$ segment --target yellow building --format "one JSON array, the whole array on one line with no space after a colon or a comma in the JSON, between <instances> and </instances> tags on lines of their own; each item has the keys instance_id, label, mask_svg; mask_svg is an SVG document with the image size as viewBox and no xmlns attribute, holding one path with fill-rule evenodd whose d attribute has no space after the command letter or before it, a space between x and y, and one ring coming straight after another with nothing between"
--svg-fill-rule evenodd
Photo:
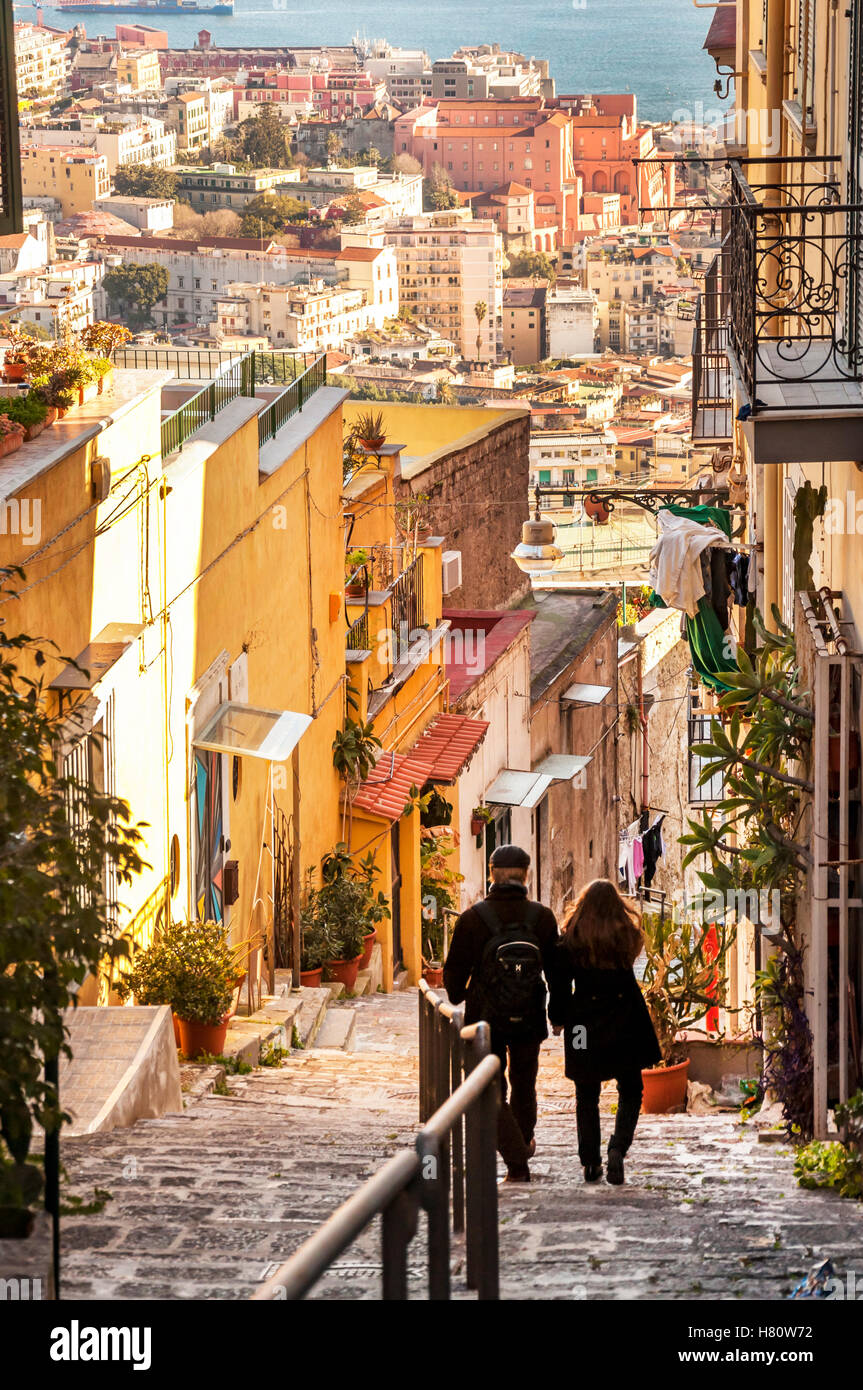
<instances>
[{"instance_id":1,"label":"yellow building","mask_svg":"<svg viewBox=\"0 0 863 1390\"><path fill-rule=\"evenodd\" d=\"M118 86L129 86L133 92L160 91L162 86L162 81L158 50L149 48L143 48L117 55L116 81Z\"/></svg>"},{"instance_id":2,"label":"yellow building","mask_svg":"<svg viewBox=\"0 0 863 1390\"><path fill-rule=\"evenodd\" d=\"M25 146L21 149L22 185L24 197L42 197L55 199L59 204L64 218L92 210L95 201L110 195L110 178L106 156L79 146L43 145Z\"/></svg>"},{"instance_id":3,"label":"yellow building","mask_svg":"<svg viewBox=\"0 0 863 1390\"><path fill-rule=\"evenodd\" d=\"M736 112L729 206L723 214L723 248L707 275L700 300L693 382L694 439L731 452L733 470L745 479L752 578L760 610L769 618L774 605L794 630L803 686L814 698L815 719L808 793L801 833L812 855L797 908L805 966L806 1005L813 1037L815 1133L826 1133L829 1107L859 1085L863 1065L859 1045L863 991L863 890L859 776L863 632L863 568L860 564L861 463L863 448L863 3L832 6L817 0L739 0L715 12L706 46L716 59L734 66ZM812 522L811 582L804 571ZM817 514L817 490L824 487L822 517Z\"/></svg>"}]
</instances>

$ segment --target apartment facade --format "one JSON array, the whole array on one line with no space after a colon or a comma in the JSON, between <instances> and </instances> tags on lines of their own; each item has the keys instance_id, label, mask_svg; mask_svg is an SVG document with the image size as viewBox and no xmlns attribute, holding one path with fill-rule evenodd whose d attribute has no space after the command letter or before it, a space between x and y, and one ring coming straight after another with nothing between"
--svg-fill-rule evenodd
<instances>
[{"instance_id":1,"label":"apartment facade","mask_svg":"<svg viewBox=\"0 0 863 1390\"><path fill-rule=\"evenodd\" d=\"M857 0L833 10L815 0L771 0L766 7L738 0L734 44L738 161L731 169L730 205L723 215L723 244L707 275L699 303L693 383L694 440L729 453L746 478L747 538L755 547L753 580L759 608L769 623L774 606L794 631L802 689L812 693L814 723L799 832L807 857L795 903L795 932L804 957L805 1005L812 1035L815 1136L827 1134L831 1107L859 1087L863 1062L860 1053L863 946L859 751L863 586L857 520L863 438L863 276L859 242L863 208L863 5ZM824 510L811 521L812 553L799 513L824 486ZM760 934L756 966L776 948Z\"/></svg>"},{"instance_id":2,"label":"apartment facade","mask_svg":"<svg viewBox=\"0 0 863 1390\"><path fill-rule=\"evenodd\" d=\"M118 86L128 87L131 92L159 92L162 87L161 69L157 50L148 46L119 52L117 56L116 77Z\"/></svg>"},{"instance_id":3,"label":"apartment facade","mask_svg":"<svg viewBox=\"0 0 863 1390\"><path fill-rule=\"evenodd\" d=\"M176 163L176 132L167 130L163 121L147 116L132 115L106 120L103 116L82 116L72 120L31 123L22 129L22 140L29 145L44 146L76 146L91 150L105 158L112 176L121 165L155 165L166 168Z\"/></svg>"},{"instance_id":4,"label":"apartment facade","mask_svg":"<svg viewBox=\"0 0 863 1390\"><path fill-rule=\"evenodd\" d=\"M24 145L21 150L22 186L25 197L54 199L58 204L64 218L89 211L97 200L109 195L111 187L109 164L106 156L94 150L76 145L51 144L42 146Z\"/></svg>"},{"instance_id":5,"label":"apartment facade","mask_svg":"<svg viewBox=\"0 0 863 1390\"><path fill-rule=\"evenodd\" d=\"M540 362L549 356L547 314L548 281L543 280L538 282L509 278L504 281L503 296L503 350L514 366L529 365Z\"/></svg>"},{"instance_id":6,"label":"apartment facade","mask_svg":"<svg viewBox=\"0 0 863 1390\"><path fill-rule=\"evenodd\" d=\"M569 286L555 285L549 292L546 302L549 354L552 358L567 358L591 356L595 353L599 318L597 300L592 291Z\"/></svg>"},{"instance_id":7,"label":"apartment facade","mask_svg":"<svg viewBox=\"0 0 863 1390\"><path fill-rule=\"evenodd\" d=\"M273 190L293 196L293 187L284 187L294 176L299 177L298 171L264 168L246 171L238 170L233 164L217 163L204 167L180 165L176 171L179 180L178 191L184 201L188 201L194 210L201 213L225 209L242 213L247 203L263 193Z\"/></svg>"},{"instance_id":8,"label":"apartment facade","mask_svg":"<svg viewBox=\"0 0 863 1390\"><path fill-rule=\"evenodd\" d=\"M17 90L20 100L56 101L65 95L68 79L69 63L68 34L30 23L16 23L14 27L15 71Z\"/></svg>"},{"instance_id":9,"label":"apartment facade","mask_svg":"<svg viewBox=\"0 0 863 1390\"><path fill-rule=\"evenodd\" d=\"M615 436L611 431L602 429L574 428L536 430L531 433L530 446L530 487L538 485L556 488L578 488L594 482L606 483L613 480L615 465Z\"/></svg>"},{"instance_id":10,"label":"apartment facade","mask_svg":"<svg viewBox=\"0 0 863 1390\"><path fill-rule=\"evenodd\" d=\"M262 336L273 347L288 348L305 353L340 348L354 335L375 328L377 316L374 304L367 303L365 291L339 286L328 286L321 279L306 284L288 285L237 283L228 285L226 296L215 301L217 333L227 336L238 334Z\"/></svg>"}]
</instances>

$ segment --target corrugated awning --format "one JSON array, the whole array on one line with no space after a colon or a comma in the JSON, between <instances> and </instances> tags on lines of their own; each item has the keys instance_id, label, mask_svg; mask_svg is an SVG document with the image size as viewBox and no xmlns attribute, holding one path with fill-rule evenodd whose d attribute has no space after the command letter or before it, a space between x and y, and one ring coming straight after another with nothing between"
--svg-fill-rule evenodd
<instances>
[{"instance_id":1,"label":"corrugated awning","mask_svg":"<svg viewBox=\"0 0 863 1390\"><path fill-rule=\"evenodd\" d=\"M469 763L485 736L490 726L489 722L454 713L443 713L433 719L412 749L410 755L429 765L429 779L437 783L452 784Z\"/></svg>"},{"instance_id":2,"label":"corrugated awning","mask_svg":"<svg viewBox=\"0 0 863 1390\"><path fill-rule=\"evenodd\" d=\"M280 763L290 756L302 736L312 721L311 716L297 712L267 710L235 702L227 702L221 705L204 729L193 741L195 747L236 756L249 756Z\"/></svg>"},{"instance_id":3,"label":"corrugated awning","mask_svg":"<svg viewBox=\"0 0 863 1390\"><path fill-rule=\"evenodd\" d=\"M574 702L592 704L600 704L611 691L611 687L603 685L598 685L574 683L562 694L561 699Z\"/></svg>"},{"instance_id":4,"label":"corrugated awning","mask_svg":"<svg viewBox=\"0 0 863 1390\"><path fill-rule=\"evenodd\" d=\"M500 773L491 786L486 790L484 799L487 804L533 809L539 802L555 779L550 775L533 772L506 769Z\"/></svg>"},{"instance_id":5,"label":"corrugated awning","mask_svg":"<svg viewBox=\"0 0 863 1390\"><path fill-rule=\"evenodd\" d=\"M412 785L420 789L430 776L429 764L413 754L399 754L387 752L381 754L369 777L361 784L352 801L353 809L383 816L393 822L399 821L409 800Z\"/></svg>"}]
</instances>

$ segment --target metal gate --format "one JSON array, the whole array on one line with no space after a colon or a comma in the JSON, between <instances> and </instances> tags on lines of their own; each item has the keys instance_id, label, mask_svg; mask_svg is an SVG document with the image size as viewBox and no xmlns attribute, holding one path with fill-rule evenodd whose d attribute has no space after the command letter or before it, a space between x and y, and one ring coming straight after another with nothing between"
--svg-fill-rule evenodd
<instances>
[{"instance_id":1,"label":"metal gate","mask_svg":"<svg viewBox=\"0 0 863 1390\"><path fill-rule=\"evenodd\" d=\"M293 915L294 887L292 869L293 821L273 802L273 924L275 968L293 969L293 932L294 924Z\"/></svg>"}]
</instances>

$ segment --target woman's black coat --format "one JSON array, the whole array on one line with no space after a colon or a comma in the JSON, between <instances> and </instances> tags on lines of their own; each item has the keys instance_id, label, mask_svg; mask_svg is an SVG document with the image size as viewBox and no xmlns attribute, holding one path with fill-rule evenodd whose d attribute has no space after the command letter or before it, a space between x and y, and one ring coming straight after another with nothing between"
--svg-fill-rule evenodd
<instances>
[{"instance_id":1,"label":"woman's black coat","mask_svg":"<svg viewBox=\"0 0 863 1390\"><path fill-rule=\"evenodd\" d=\"M564 1029L566 1076L577 1082L598 1082L617 1078L633 1071L654 1066L660 1059L661 1053L645 1001L632 969L606 969L581 967L568 944L561 942L554 952L551 974L548 1012L551 1023Z\"/></svg>"}]
</instances>

